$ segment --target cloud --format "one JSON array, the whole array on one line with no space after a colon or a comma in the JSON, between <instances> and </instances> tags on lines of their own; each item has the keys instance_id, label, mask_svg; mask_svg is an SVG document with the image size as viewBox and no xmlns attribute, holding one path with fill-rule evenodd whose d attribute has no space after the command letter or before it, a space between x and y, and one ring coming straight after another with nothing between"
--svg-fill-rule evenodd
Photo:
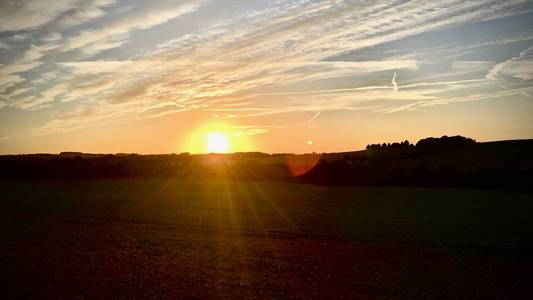
<instances>
[{"instance_id":1,"label":"cloud","mask_svg":"<svg viewBox=\"0 0 533 300\"><path fill-rule=\"evenodd\" d=\"M40 101L41 103L52 102L59 96L65 94L69 89L68 85L64 84L58 84L42 92L41 93Z\"/></svg>"},{"instance_id":2,"label":"cloud","mask_svg":"<svg viewBox=\"0 0 533 300\"><path fill-rule=\"evenodd\" d=\"M151 52L136 52L131 49L122 49L116 53L102 51L119 47L161 25L173 25L170 21L194 12L200 13L204 1L195 0L173 1L144 1L124 7L122 2L100 0L83 2L58 1L62 6L21 27L44 30L20 56L4 67L4 74L9 75L5 89L23 88L27 77L32 79L33 94L20 93L8 99L8 105L31 109L68 102L73 108L73 115L59 115L42 126L43 130L85 126L98 122L129 120L197 110L227 113L233 117L243 117L300 111L313 112L318 117L322 111L336 110L382 112L387 109L412 108L442 100L442 94L467 90L479 83L462 78L468 71L491 67L489 62L457 60L453 63L446 62L453 72L427 73L429 63L418 59L419 53L401 56L380 53L380 57L367 59L360 55L363 50L423 33L520 12L521 1L503 1L489 0L466 2L452 0L438 1L379 1L366 6L357 1L270 1L264 9L238 13L227 19L216 19L178 36L168 36ZM523 78L526 70L507 63L505 70ZM390 71L402 72L402 92L398 93L396 72L390 82ZM320 89L325 82L334 82L335 89ZM77 113L77 107L85 107L91 114ZM415 76L423 76L425 82L415 82L421 78ZM175 32L166 27L162 32ZM81 26L87 20L95 21Z\"/></svg>"},{"instance_id":3,"label":"cloud","mask_svg":"<svg viewBox=\"0 0 533 300\"><path fill-rule=\"evenodd\" d=\"M495 46L508 44L527 41L533 40L533 35L522 35L520 34L516 36L507 37L489 41L475 43L467 46L466 48L477 48L489 46Z\"/></svg>"},{"instance_id":4,"label":"cloud","mask_svg":"<svg viewBox=\"0 0 533 300\"><path fill-rule=\"evenodd\" d=\"M72 0L20 0L16 1L0 1L0 8L0 31L18 31L32 29L42 25L52 20L60 14L71 8L76 2Z\"/></svg>"},{"instance_id":5,"label":"cloud","mask_svg":"<svg viewBox=\"0 0 533 300\"><path fill-rule=\"evenodd\" d=\"M271 127L248 125L244 125L246 126L233 126L229 129L234 132L233 133L234 136L251 136L268 133L271 129L276 127L269 126Z\"/></svg>"},{"instance_id":6,"label":"cloud","mask_svg":"<svg viewBox=\"0 0 533 300\"><path fill-rule=\"evenodd\" d=\"M41 41L47 43L55 42L61 40L63 37L61 33L57 32L52 32L46 35L41 38Z\"/></svg>"},{"instance_id":7,"label":"cloud","mask_svg":"<svg viewBox=\"0 0 533 300\"><path fill-rule=\"evenodd\" d=\"M29 49L22 53L15 61L10 64L4 66L0 65L0 90L4 93L9 89L13 87L26 81L26 79L18 74L25 72L28 72L42 65L44 62L39 60L44 56L44 52L48 51L56 47L52 45L36 46L32 45Z\"/></svg>"},{"instance_id":8,"label":"cloud","mask_svg":"<svg viewBox=\"0 0 533 300\"><path fill-rule=\"evenodd\" d=\"M129 105L128 111L142 111L141 107L154 107L163 99L171 103L157 108L174 112L176 103L180 105L179 111L198 109L229 112L238 117L254 116L300 110L311 111L338 110L380 110L379 106L360 104L366 101L377 101L391 98L390 86L386 87L346 89L343 94L320 92L320 96L303 99L299 97L309 93L290 93L298 99L273 106L262 106L256 102L257 97L276 94L267 90L300 83L354 76L364 76L370 73L402 69L414 71L418 69L418 62L413 59L391 59L379 61L339 61L330 58L340 54L468 21L479 20L502 9L512 7L491 1L458 4L452 1L437 4L428 2L421 5L408 3L397 5L386 3L373 7L358 7L357 3L339 2L333 7L325 3L306 4L302 3L292 6L275 5L262 12L256 12L238 19L238 23L214 22L212 26L201 29L197 34L188 34L160 45L154 54L137 61L84 62L61 64L70 68L77 74L110 74L114 78L120 78L109 92L102 91L108 104L117 106L117 110ZM136 29L137 20L132 20L128 17L108 26L112 29L90 31L71 39L71 48L99 45L103 48L101 40L104 36L121 45L129 36L122 34ZM409 90L408 84L404 93L394 98L399 101L429 101L438 98L432 94L446 89ZM166 21L166 17L159 18L156 12L153 24ZM149 70L143 78L139 78L139 70Z\"/></svg>"},{"instance_id":9,"label":"cloud","mask_svg":"<svg viewBox=\"0 0 533 300\"><path fill-rule=\"evenodd\" d=\"M388 113L394 113L402 111L411 110L412 110L418 106L427 102L422 101L419 101L417 102L411 103L403 105L398 107L388 108L383 110L383 112Z\"/></svg>"},{"instance_id":10,"label":"cloud","mask_svg":"<svg viewBox=\"0 0 533 300\"><path fill-rule=\"evenodd\" d=\"M61 27L77 25L89 20L104 15L101 9L116 2L113 0L89 0L85 1L71 0L18 0L16 1L4 1L0 2L0 31L14 31L33 30L51 23L56 27L60 25Z\"/></svg>"},{"instance_id":11,"label":"cloud","mask_svg":"<svg viewBox=\"0 0 533 300\"><path fill-rule=\"evenodd\" d=\"M199 8L203 1L197 0L188 0L179 2L165 1L161 1L156 3L146 2L145 6L135 8L118 18L102 24L100 28L91 30L86 30L75 36L68 39L62 50L67 51L78 49L93 55L103 50L119 47L128 41L130 32L145 29L162 24L185 14L190 13Z\"/></svg>"},{"instance_id":12,"label":"cloud","mask_svg":"<svg viewBox=\"0 0 533 300\"><path fill-rule=\"evenodd\" d=\"M15 88L23 89L28 76L18 74L27 73L47 63L46 58L55 50L63 46L63 35L59 31L64 30L66 26L73 26L103 15L101 8L114 4L115 0L90 0L86 1L70 0L22 0L20 1L8 1L0 2L0 17L2 21L0 25L0 32L7 31L17 32L21 30L28 31L22 34L16 33L11 35L4 33L16 45L10 45L0 42L1 47L12 51L7 53L6 57L14 58L5 66L0 69L0 75L5 78L0 84L0 91ZM39 79L34 79L31 83L40 83ZM73 18L71 22L66 22L69 18ZM18 93L9 93L12 97ZM19 102L15 98L13 102Z\"/></svg>"},{"instance_id":13,"label":"cloud","mask_svg":"<svg viewBox=\"0 0 533 300\"><path fill-rule=\"evenodd\" d=\"M397 93L398 91L398 86L396 80L397 75L395 71L393 74L392 83L394 93Z\"/></svg>"},{"instance_id":14,"label":"cloud","mask_svg":"<svg viewBox=\"0 0 533 300\"><path fill-rule=\"evenodd\" d=\"M25 79L17 75L15 75L7 73L1 73L0 71L1 76L0 77L0 93L4 94L7 90L15 85L24 81L25 81Z\"/></svg>"},{"instance_id":15,"label":"cloud","mask_svg":"<svg viewBox=\"0 0 533 300\"><path fill-rule=\"evenodd\" d=\"M34 85L40 85L53 80L57 79L59 76L59 72L57 71L49 71L51 72L42 73L38 79L34 79L31 83Z\"/></svg>"},{"instance_id":16,"label":"cloud","mask_svg":"<svg viewBox=\"0 0 533 300\"><path fill-rule=\"evenodd\" d=\"M45 133L67 131L78 128L81 126L90 124L95 121L102 119L95 116L95 111L93 108L89 108L85 106L80 106L69 112L59 114L55 116L53 120L49 121L43 125L38 128L34 130L34 134L41 134Z\"/></svg>"},{"instance_id":17,"label":"cloud","mask_svg":"<svg viewBox=\"0 0 533 300\"><path fill-rule=\"evenodd\" d=\"M30 87L27 88L24 88L12 89L8 91L5 92L6 97L7 96L14 97L25 94L32 91L34 89Z\"/></svg>"},{"instance_id":18,"label":"cloud","mask_svg":"<svg viewBox=\"0 0 533 300\"><path fill-rule=\"evenodd\" d=\"M7 75L11 75L29 71L43 64L44 62L39 60L44 56L46 52L57 48L57 45L52 45L47 44L43 45L38 45L40 46L31 45L30 48L23 52L15 61L8 65L4 66L0 68L0 73Z\"/></svg>"},{"instance_id":19,"label":"cloud","mask_svg":"<svg viewBox=\"0 0 533 300\"><path fill-rule=\"evenodd\" d=\"M494 62L490 61L455 61L452 65L453 70L454 69L465 70L478 71L483 70L487 70L494 66L495 64Z\"/></svg>"},{"instance_id":20,"label":"cloud","mask_svg":"<svg viewBox=\"0 0 533 300\"><path fill-rule=\"evenodd\" d=\"M23 41L28 39L28 36L23 34L16 34L11 37L13 41L18 42Z\"/></svg>"},{"instance_id":21,"label":"cloud","mask_svg":"<svg viewBox=\"0 0 533 300\"><path fill-rule=\"evenodd\" d=\"M531 97L530 94L533 90L532 86L531 87L520 88L508 90L504 89L477 93L459 96L447 96L435 97L433 99L418 101L395 107L383 109L383 112L390 113L394 113L403 111L416 110L419 108L454 103L478 101L485 101L490 99L507 98L516 96Z\"/></svg>"},{"instance_id":22,"label":"cloud","mask_svg":"<svg viewBox=\"0 0 533 300\"><path fill-rule=\"evenodd\" d=\"M77 2L76 6L70 9L57 18L54 22L51 27L57 29L79 25L90 20L99 18L105 15L104 7L105 9L117 3L116 0L87 0L85 1Z\"/></svg>"},{"instance_id":23,"label":"cloud","mask_svg":"<svg viewBox=\"0 0 533 300\"><path fill-rule=\"evenodd\" d=\"M528 47L516 56L509 59L496 65L487 73L486 78L490 80L498 80L502 75L524 80L533 80L533 47Z\"/></svg>"},{"instance_id":24,"label":"cloud","mask_svg":"<svg viewBox=\"0 0 533 300\"><path fill-rule=\"evenodd\" d=\"M17 98L17 99L13 101L8 103L8 106L12 107L16 107L22 109L30 111L38 110L51 105L46 102L50 102L45 99L40 98L38 95L28 95L21 98Z\"/></svg>"},{"instance_id":25,"label":"cloud","mask_svg":"<svg viewBox=\"0 0 533 300\"><path fill-rule=\"evenodd\" d=\"M515 78L521 79L524 80L533 80L533 60L527 60L529 61L514 62L507 65L505 67L501 72L503 74L511 76Z\"/></svg>"}]
</instances>

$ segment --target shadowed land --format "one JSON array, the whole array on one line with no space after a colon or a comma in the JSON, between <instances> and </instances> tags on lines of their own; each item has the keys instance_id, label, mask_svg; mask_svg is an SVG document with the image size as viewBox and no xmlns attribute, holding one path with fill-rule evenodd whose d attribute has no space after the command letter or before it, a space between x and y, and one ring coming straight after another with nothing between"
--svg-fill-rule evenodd
<instances>
[{"instance_id":1,"label":"shadowed land","mask_svg":"<svg viewBox=\"0 0 533 300\"><path fill-rule=\"evenodd\" d=\"M440 187L515 190L531 190L530 178L533 173L533 140L522 140L481 143L462 137L444 137L438 138L429 138L421 140L414 146L408 142L368 146L367 150L341 153L305 154L268 154L256 152L247 153L192 155L185 153L179 155L95 154L88 154L76 152L64 152L59 155L51 154L13 155L0 156L0 179L105 179L128 178L179 178L191 180L195 178L228 179L243 181L272 181L298 183L307 183L331 186L347 185L356 186L395 186Z\"/></svg>"},{"instance_id":2,"label":"shadowed land","mask_svg":"<svg viewBox=\"0 0 533 300\"><path fill-rule=\"evenodd\" d=\"M532 245L533 228L531 194L525 193L446 189L325 187L284 183L165 179L117 179L113 180L55 181L3 181L0 186L3 197L1 208L2 229L1 233L2 289L9 298L81 296L90 298L141 297L173 298L179 296L197 298L273 297L306 298L340 297L385 298L520 298L533 295L529 280L533 274Z\"/></svg>"},{"instance_id":3,"label":"shadowed land","mask_svg":"<svg viewBox=\"0 0 533 300\"><path fill-rule=\"evenodd\" d=\"M476 143L467 138L426 139L414 145L407 143L370 145L366 151L307 155L248 153L225 155L101 155L74 153L55 155L0 156L0 241L1 287L7 299L60 298L282 298L445 299L532 298L530 279L533 275L533 195L528 184L532 174L531 141Z\"/></svg>"}]
</instances>

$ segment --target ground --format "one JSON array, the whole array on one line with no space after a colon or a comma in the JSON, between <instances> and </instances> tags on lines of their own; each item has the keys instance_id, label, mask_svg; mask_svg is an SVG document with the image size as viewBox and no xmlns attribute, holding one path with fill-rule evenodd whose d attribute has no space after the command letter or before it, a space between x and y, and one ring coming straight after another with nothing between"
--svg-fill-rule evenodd
<instances>
[{"instance_id":1,"label":"ground","mask_svg":"<svg viewBox=\"0 0 533 300\"><path fill-rule=\"evenodd\" d=\"M425 298L432 299L513 298L520 299L533 297L530 280L533 276L533 203L529 193L448 189L324 187L283 183L166 179L117 179L113 180L49 181L0 181L2 198L0 206L0 253L2 298L159 298L226 298L348 298L371 299Z\"/></svg>"}]
</instances>

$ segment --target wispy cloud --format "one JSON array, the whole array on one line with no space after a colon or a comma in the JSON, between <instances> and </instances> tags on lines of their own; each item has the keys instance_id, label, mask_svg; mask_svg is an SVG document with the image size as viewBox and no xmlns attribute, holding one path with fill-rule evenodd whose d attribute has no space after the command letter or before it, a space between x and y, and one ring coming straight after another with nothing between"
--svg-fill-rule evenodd
<instances>
[{"instance_id":1,"label":"wispy cloud","mask_svg":"<svg viewBox=\"0 0 533 300\"><path fill-rule=\"evenodd\" d=\"M2 20L0 23L0 31L16 31L32 29L45 24L71 8L75 5L76 2L71 0L22 0L18 1L4 1L0 2L0 19Z\"/></svg>"},{"instance_id":2,"label":"wispy cloud","mask_svg":"<svg viewBox=\"0 0 533 300\"><path fill-rule=\"evenodd\" d=\"M422 61L420 53L372 58L357 56L363 50L426 33L489 19L522 13L521 8L526 1L504 1L488 0L468 2L454 0L438 1L378 1L362 4L356 1L273 1L259 9L236 13L227 18L215 18L196 29L174 36L171 22L194 13L213 14L201 10L210 2L197 0L144 2L129 6L119 1L98 0L81 3L74 1L28 1L9 5L27 20L17 20L13 15L5 18L0 31L31 30L41 27L45 32L1 68L0 85L6 105L26 109L44 108L68 102L72 110L60 113L38 128L39 132L77 128L103 122L157 117L180 112L197 111L219 112L237 118L302 111L314 113L310 121L319 117L321 112L337 110L374 112L398 112L437 103L452 103L459 91L467 97L474 94L469 88L475 87L478 95L479 82L505 74L528 80L528 53L496 66L490 61L455 58L451 61L439 62L451 69L446 72L432 72L432 61ZM163 28L167 38L147 52L127 50L137 34L155 34L154 28ZM476 48L512 43L498 39L460 46ZM486 71L488 77L464 78L466 73ZM29 19L44 4L50 4L36 18ZM397 73L401 73L402 89L398 88ZM443 46L439 51L447 52L450 47ZM116 49L114 56L105 50ZM518 37L522 41L527 41L527 37ZM456 80L440 77L445 75Z\"/></svg>"},{"instance_id":3,"label":"wispy cloud","mask_svg":"<svg viewBox=\"0 0 533 300\"><path fill-rule=\"evenodd\" d=\"M490 61L455 61L452 66L452 68L457 69L463 70L463 69L475 71L483 70L487 70L494 66L495 64L494 62Z\"/></svg>"},{"instance_id":4,"label":"wispy cloud","mask_svg":"<svg viewBox=\"0 0 533 300\"><path fill-rule=\"evenodd\" d=\"M146 29L161 24L185 14L195 11L201 4L204 0L187 0L178 2L172 1L161 1L156 4L148 2L141 4L141 6L130 10L119 18L103 23L99 29L84 30L79 34L68 39L62 50L67 51L79 49L88 54L95 54L103 50L119 47L128 41L129 35L132 31Z\"/></svg>"},{"instance_id":5,"label":"wispy cloud","mask_svg":"<svg viewBox=\"0 0 533 300\"><path fill-rule=\"evenodd\" d=\"M38 30L45 32L49 30L62 30L67 27L81 24L89 20L103 16L104 12L102 9L116 3L116 0L88 0L84 1L72 0L19 0L17 1L4 1L0 2L0 32L4 31L10 32ZM48 41L55 36L56 38L58 33L51 33L52 35L45 35L44 41ZM23 36L17 34L14 38Z\"/></svg>"},{"instance_id":6,"label":"wispy cloud","mask_svg":"<svg viewBox=\"0 0 533 300\"><path fill-rule=\"evenodd\" d=\"M533 80L533 47L529 47L521 52L516 56L509 59L494 66L487 74L487 79L493 80L497 80L500 76L505 75L524 80Z\"/></svg>"}]
</instances>

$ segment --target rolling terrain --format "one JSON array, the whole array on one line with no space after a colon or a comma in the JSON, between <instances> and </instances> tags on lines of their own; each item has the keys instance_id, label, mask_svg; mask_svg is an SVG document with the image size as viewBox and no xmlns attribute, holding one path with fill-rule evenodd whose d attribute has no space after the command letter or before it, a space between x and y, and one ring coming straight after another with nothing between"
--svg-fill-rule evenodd
<instances>
[{"instance_id":1,"label":"rolling terrain","mask_svg":"<svg viewBox=\"0 0 533 300\"><path fill-rule=\"evenodd\" d=\"M318 298L331 297L383 299L406 298L521 298L533 296L529 279L532 275L533 207L530 193L457 189L326 187L290 183L175 178L166 179L63 180L2 181L0 256L2 267L2 290L6 299L41 298L155 298Z\"/></svg>"},{"instance_id":2,"label":"rolling terrain","mask_svg":"<svg viewBox=\"0 0 533 300\"><path fill-rule=\"evenodd\" d=\"M533 297L530 280L533 276L533 196L530 183L533 172L533 140L478 143L463 137L426 138L414 145L407 142L369 146L363 151L303 155L251 153L192 155L87 154L75 152L48 154L0 156L0 240L1 288L5 299L64 298L114 299L119 298L195 299L216 298L260 298L457 299L521 299Z\"/></svg>"},{"instance_id":3,"label":"rolling terrain","mask_svg":"<svg viewBox=\"0 0 533 300\"><path fill-rule=\"evenodd\" d=\"M60 154L0 155L0 179L13 180L52 179L101 179L138 178L227 179L241 181L270 181L313 184L329 186L396 186L465 188L507 190L531 190L530 178L533 174L533 140L523 140L477 143L470 139L459 137L445 137L424 139L413 145L407 142L369 146L367 150L341 153L279 154L269 154L256 152L246 153L191 155L187 153L163 155L113 154L90 154L75 152L65 152Z\"/></svg>"}]
</instances>

